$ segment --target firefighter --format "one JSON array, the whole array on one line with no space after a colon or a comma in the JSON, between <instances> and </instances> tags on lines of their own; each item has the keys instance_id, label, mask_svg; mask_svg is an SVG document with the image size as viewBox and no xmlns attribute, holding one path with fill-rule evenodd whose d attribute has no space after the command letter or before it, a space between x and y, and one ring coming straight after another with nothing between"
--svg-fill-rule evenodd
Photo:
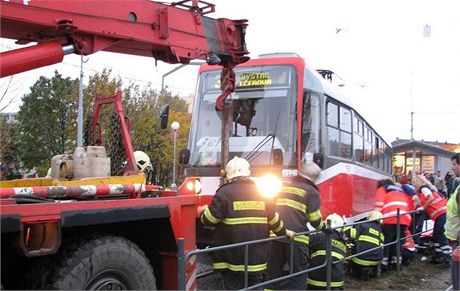
<instances>
[{"instance_id":1,"label":"firefighter","mask_svg":"<svg viewBox=\"0 0 460 291\"><path fill-rule=\"evenodd\" d=\"M345 273L343 260L346 254L346 244L341 232L341 227L344 223L343 219L338 214L332 213L326 219L331 221L331 228L333 228L331 235L332 259L331 283L330 285L332 290L343 290L344 278ZM311 234L309 241L310 269L324 264L326 257L326 232ZM307 274L307 290L324 290L327 288L326 273L326 268L320 268Z\"/></svg>"},{"instance_id":2,"label":"firefighter","mask_svg":"<svg viewBox=\"0 0 460 291\"><path fill-rule=\"evenodd\" d=\"M354 240L354 247L352 253L355 254L363 252L383 245L384 240L384 236L381 229L380 220L383 216L381 212L373 211L368 216L369 221L359 224L354 227L344 227L343 231L347 238ZM383 249L379 248L352 258L350 264L352 274L359 279L369 279L377 276L379 271L379 266L383 258Z\"/></svg>"},{"instance_id":3,"label":"firefighter","mask_svg":"<svg viewBox=\"0 0 460 291\"><path fill-rule=\"evenodd\" d=\"M274 202L258 193L255 183L250 178L250 165L244 158L234 157L226 166L227 182L218 189L209 206L197 210L201 212L201 220L204 225L215 226L215 233L214 240L215 246L219 246L248 241L269 238L269 229L278 235L293 236L293 232L285 229L284 224L279 215L275 210ZM224 289L231 290L244 288L244 247L226 249L213 253L213 269L220 272L223 280ZM262 273L267 269L268 251L268 244L254 244L249 246L248 267L248 287L262 282Z\"/></svg>"},{"instance_id":4,"label":"firefighter","mask_svg":"<svg viewBox=\"0 0 460 291\"><path fill-rule=\"evenodd\" d=\"M144 172L152 168L152 165L149 157L145 152L141 151L136 151L132 154L134 154L134 156L138 170Z\"/></svg>"},{"instance_id":5,"label":"firefighter","mask_svg":"<svg viewBox=\"0 0 460 291\"><path fill-rule=\"evenodd\" d=\"M447 201L442 195L437 192L435 187L422 175L417 175L413 180L413 184L421 203L421 206L417 208L417 211L424 211L429 215L430 219L434 221L433 236L435 252L431 259L431 263L436 264L440 264L440 267L450 268L450 256L451 250L444 232L444 226L446 222L446 214L447 210L446 205Z\"/></svg>"},{"instance_id":6,"label":"firefighter","mask_svg":"<svg viewBox=\"0 0 460 291\"><path fill-rule=\"evenodd\" d=\"M406 194L405 194L401 188L394 185L393 181L389 179L385 179L378 182L375 204L375 210L381 212L382 212L384 218L382 224L382 229L384 236L384 243L387 244L393 242L397 239L397 234L398 228L396 215L398 207L400 211L400 234L402 235L407 227L411 225L412 217L407 213L413 210L413 203L411 198ZM384 247L384 255L381 266L381 271L384 272L388 270L391 265L401 262L401 257L397 258L396 255L396 247L401 247L403 243L401 240L399 246L397 244L389 245Z\"/></svg>"},{"instance_id":7,"label":"firefighter","mask_svg":"<svg viewBox=\"0 0 460 291\"><path fill-rule=\"evenodd\" d=\"M151 163L151 161L149 157L145 152L141 151L137 151L133 152L136 163L137 169L142 172L144 172L146 181L147 184L151 184L153 181L152 182L153 167Z\"/></svg>"},{"instance_id":8,"label":"firefighter","mask_svg":"<svg viewBox=\"0 0 460 291\"><path fill-rule=\"evenodd\" d=\"M309 222L315 228L319 230L323 228L322 216L320 210L320 198L318 190L314 183L321 171L320 167L312 161L308 163L304 163L299 171L299 176L286 181L276 199L276 209L287 228L296 232L308 232L307 223ZM270 243L270 258L268 268L269 279L273 279L282 276L285 263L290 266L290 244L286 241L274 241ZM307 268L308 246L308 236L305 234L301 235L297 235L293 238L294 242L293 251L293 273L301 271ZM290 290L304 290L306 286L305 274L290 279L284 287ZM267 288L279 290L280 284L276 283L269 286ZM275 234L270 235L275 237Z\"/></svg>"}]
</instances>

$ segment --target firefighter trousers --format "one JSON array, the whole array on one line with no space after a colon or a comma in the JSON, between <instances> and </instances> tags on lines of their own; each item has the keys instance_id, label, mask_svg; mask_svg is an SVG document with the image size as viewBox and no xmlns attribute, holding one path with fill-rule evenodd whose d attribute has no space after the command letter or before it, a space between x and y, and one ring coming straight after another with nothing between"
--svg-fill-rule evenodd
<instances>
[{"instance_id":1,"label":"firefighter trousers","mask_svg":"<svg viewBox=\"0 0 460 291\"><path fill-rule=\"evenodd\" d=\"M270 242L270 257L268 265L268 280L278 278L284 275L284 267L286 263L290 266L290 243L275 241ZM308 257L308 247L304 244L293 243L293 268L292 273L300 272L307 269ZM306 282L307 274L302 274L287 280L270 284L265 289L279 290L281 289L294 290L306 290Z\"/></svg>"},{"instance_id":2,"label":"firefighter trousers","mask_svg":"<svg viewBox=\"0 0 460 291\"><path fill-rule=\"evenodd\" d=\"M389 269L390 265L394 264L401 263L402 257L397 258L397 254L396 249L397 247L401 248L404 242L402 239L399 244L387 245L386 244L397 241L397 232L398 224L383 224L382 227L382 231L385 237L384 242L385 245L384 250L384 255L381 266L382 271L386 271ZM400 225L400 237L404 237L404 231L407 227L404 225Z\"/></svg>"},{"instance_id":3,"label":"firefighter trousers","mask_svg":"<svg viewBox=\"0 0 460 291\"><path fill-rule=\"evenodd\" d=\"M244 272L236 272L228 270L220 270L222 280L223 290L239 290L245 288L244 276L245 278ZM248 287L261 283L263 279L263 276L261 272L248 272ZM262 290L262 288L260 287L255 289L250 290Z\"/></svg>"}]
</instances>

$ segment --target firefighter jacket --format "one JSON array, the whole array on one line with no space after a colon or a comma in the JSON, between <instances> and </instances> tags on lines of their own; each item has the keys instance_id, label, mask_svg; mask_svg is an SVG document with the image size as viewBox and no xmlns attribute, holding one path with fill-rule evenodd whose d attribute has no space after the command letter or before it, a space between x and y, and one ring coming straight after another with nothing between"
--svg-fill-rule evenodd
<instances>
[{"instance_id":1,"label":"firefighter jacket","mask_svg":"<svg viewBox=\"0 0 460 291\"><path fill-rule=\"evenodd\" d=\"M377 191L375 205L375 210L382 212L384 218L382 224L397 224L397 218L396 216L398 207L400 210L400 224L403 225L409 226L412 220L411 215L407 213L413 210L413 200L407 194L403 192L401 188L391 185L384 187L380 187Z\"/></svg>"},{"instance_id":2,"label":"firefighter jacket","mask_svg":"<svg viewBox=\"0 0 460 291\"><path fill-rule=\"evenodd\" d=\"M300 176L295 177L295 178L284 181L284 184L280 192L276 198L276 210L279 214L287 229L295 231L296 233L308 231L307 224L308 222L318 230L323 228L324 224L322 220L322 215L320 209L320 196L316 185L308 180ZM308 245L308 235L297 235L294 239L295 242L302 244ZM271 232L271 236L275 236L275 234Z\"/></svg>"},{"instance_id":3,"label":"firefighter jacket","mask_svg":"<svg viewBox=\"0 0 460 291\"><path fill-rule=\"evenodd\" d=\"M273 201L262 196L258 191L254 182L248 178L244 177L236 177L220 187L216 193L207 209L201 214L201 221L206 225L215 225L215 235L214 240L215 246L221 246L246 241L268 238L270 229L278 235L285 235L286 230L278 213L276 213ZM240 247L227 249L213 253L213 267L217 270L244 271L244 246ZM269 252L267 243L263 244L257 244L249 245L248 260L248 272L257 272L265 270L267 266L268 256Z\"/></svg>"},{"instance_id":4,"label":"firefighter jacket","mask_svg":"<svg viewBox=\"0 0 460 291\"><path fill-rule=\"evenodd\" d=\"M460 190L460 186L458 186L449 199L447 203L447 212L445 228L445 236L450 240L454 241L458 241L460 236L460 214L459 210Z\"/></svg>"},{"instance_id":5,"label":"firefighter jacket","mask_svg":"<svg viewBox=\"0 0 460 291\"><path fill-rule=\"evenodd\" d=\"M446 203L447 203L446 199L437 192L435 191L431 191L429 187L427 186L422 186L418 194L418 196L420 200L422 206L426 204L429 199L429 195L430 196L434 199L433 200L430 205L429 204L425 210L432 220L434 221L441 215L446 213L447 212Z\"/></svg>"},{"instance_id":6,"label":"firefighter jacket","mask_svg":"<svg viewBox=\"0 0 460 291\"><path fill-rule=\"evenodd\" d=\"M353 255L362 252L384 245L384 236L381 230L380 222L376 221L368 221L370 222L365 222L354 227L344 227L343 233L350 239L355 240L355 247L353 251ZM383 248L380 248L357 256L352 258L352 261L358 265L365 267L374 266L378 265L383 258Z\"/></svg>"},{"instance_id":7,"label":"firefighter jacket","mask_svg":"<svg viewBox=\"0 0 460 291\"><path fill-rule=\"evenodd\" d=\"M338 262L332 264L331 279L331 287L341 287L344 283L344 275L345 273L343 260L346 254L346 247L345 242L340 233L334 230L331 235L332 255L332 262ZM324 264L326 260L326 236L325 232L311 234L309 244L310 264L309 269ZM326 267L313 271L307 274L307 284L319 287L327 287L326 274Z\"/></svg>"}]
</instances>

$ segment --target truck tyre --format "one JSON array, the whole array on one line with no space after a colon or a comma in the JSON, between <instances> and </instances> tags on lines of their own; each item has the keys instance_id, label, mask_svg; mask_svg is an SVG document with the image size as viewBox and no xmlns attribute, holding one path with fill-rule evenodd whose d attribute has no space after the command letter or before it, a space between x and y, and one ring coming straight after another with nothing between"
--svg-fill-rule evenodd
<instances>
[{"instance_id":1,"label":"truck tyre","mask_svg":"<svg viewBox=\"0 0 460 291\"><path fill-rule=\"evenodd\" d=\"M113 236L102 236L69 247L62 255L57 265L48 278L48 283L46 289L68 290L72 289L85 290L156 290L156 284L153 270L143 251L136 245L125 238Z\"/></svg>"}]
</instances>

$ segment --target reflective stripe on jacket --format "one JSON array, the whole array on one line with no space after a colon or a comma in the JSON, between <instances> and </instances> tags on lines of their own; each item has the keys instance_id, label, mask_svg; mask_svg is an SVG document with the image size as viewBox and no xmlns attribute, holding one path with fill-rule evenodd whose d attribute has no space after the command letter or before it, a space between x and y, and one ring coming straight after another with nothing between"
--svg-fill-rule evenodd
<instances>
[{"instance_id":1,"label":"reflective stripe on jacket","mask_svg":"<svg viewBox=\"0 0 460 291\"><path fill-rule=\"evenodd\" d=\"M206 225L215 227L214 246L221 246L241 242L268 238L270 229L279 235L285 235L285 227L278 213L276 213L273 201L262 196L259 192L254 182L248 178L242 177L236 177L220 187L216 192L209 206L201 215L201 221ZM225 269L236 272L244 272L244 247L226 249L212 253L214 269ZM269 252L268 243L262 244L249 245L248 272L258 272L266 270Z\"/></svg>"},{"instance_id":2,"label":"reflective stripe on jacket","mask_svg":"<svg viewBox=\"0 0 460 291\"><path fill-rule=\"evenodd\" d=\"M447 200L443 197L437 192L435 192L431 191L431 195L433 199L431 203L425 210L432 220L435 221L439 216L447 212L446 205ZM425 194L419 192L418 195L420 199L422 207L429 199L429 198L424 195Z\"/></svg>"},{"instance_id":3,"label":"reflective stripe on jacket","mask_svg":"<svg viewBox=\"0 0 460 291\"><path fill-rule=\"evenodd\" d=\"M400 210L400 224L408 226L411 224L412 219L410 214L405 214L413 210L413 201L408 195L401 191L399 191L397 187L391 186L386 189L384 187L380 187L377 191L375 205L375 209L382 212L384 218L382 224L397 224L397 218L396 216L398 207Z\"/></svg>"},{"instance_id":4,"label":"reflective stripe on jacket","mask_svg":"<svg viewBox=\"0 0 460 291\"><path fill-rule=\"evenodd\" d=\"M332 263L331 282L331 287L341 287L344 282L344 276L345 272L344 267L344 263L342 260L346 255L346 247L345 242L342 237L336 230L331 236L332 254L331 253L333 264ZM324 232L311 234L310 238L309 251L311 260L310 261L310 268L322 265L326 259L326 236ZM326 286L326 268L321 268L310 273L308 275L307 283L314 286L322 287Z\"/></svg>"},{"instance_id":5,"label":"reflective stripe on jacket","mask_svg":"<svg viewBox=\"0 0 460 291\"><path fill-rule=\"evenodd\" d=\"M354 227L345 227L343 233L349 238L354 240L355 246L353 250L353 254L355 254L369 250L379 246L383 246L384 240L384 236L381 230L380 222L376 221L370 221L359 224ZM356 257L352 258L353 262L361 266L374 266L378 265L381 261L383 257L383 248L379 248L363 254L361 254Z\"/></svg>"},{"instance_id":6,"label":"reflective stripe on jacket","mask_svg":"<svg viewBox=\"0 0 460 291\"><path fill-rule=\"evenodd\" d=\"M283 221L286 228L294 231L298 233L308 231L307 224L308 222L317 229L321 229L323 226L322 215L320 209L320 196L315 184L300 176L283 180L283 186L275 201L276 204L275 209ZM295 236L294 241L308 245L308 238L305 236Z\"/></svg>"}]
</instances>

